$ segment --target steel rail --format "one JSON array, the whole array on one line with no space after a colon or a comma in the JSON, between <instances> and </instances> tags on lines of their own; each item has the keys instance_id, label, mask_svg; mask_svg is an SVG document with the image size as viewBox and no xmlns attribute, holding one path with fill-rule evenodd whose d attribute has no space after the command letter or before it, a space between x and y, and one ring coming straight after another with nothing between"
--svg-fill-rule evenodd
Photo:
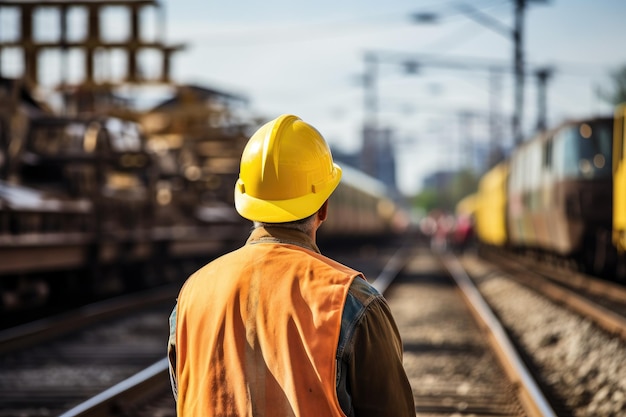
<instances>
[{"instance_id":1,"label":"steel rail","mask_svg":"<svg viewBox=\"0 0 626 417\"><path fill-rule=\"evenodd\" d=\"M596 296L600 296L612 301L626 303L626 288L624 285L598 278L584 273L569 269L563 269L549 264L535 263L531 266L534 268L533 274L547 277L551 280L562 284L570 288L585 291ZM496 263L508 265L512 268L528 268L523 259L516 257L513 258L509 256L505 257L497 253L489 253L486 259L495 261Z\"/></svg>"},{"instance_id":2,"label":"steel rail","mask_svg":"<svg viewBox=\"0 0 626 417\"><path fill-rule=\"evenodd\" d=\"M119 410L121 404L127 401L133 401L140 397L148 396L163 389L167 386L168 360L164 358L154 364L132 376L69 410L59 417L98 416L108 416L115 415L114 410Z\"/></svg>"},{"instance_id":3,"label":"steel rail","mask_svg":"<svg viewBox=\"0 0 626 417\"><path fill-rule=\"evenodd\" d=\"M456 257L449 255L441 255L442 262L459 287L471 310L483 327L488 330L489 341L493 348L508 377L514 382L518 390L518 396L526 412L532 417L556 417L556 414L546 399L517 352L502 326Z\"/></svg>"},{"instance_id":4,"label":"steel rail","mask_svg":"<svg viewBox=\"0 0 626 417\"><path fill-rule=\"evenodd\" d=\"M544 278L536 276L536 274L529 271L523 280L515 279L523 285L532 288L547 297L566 306L573 311L591 319L600 327L612 334L616 334L625 341L626 339L626 318L609 310L606 308L568 289L548 281Z\"/></svg>"},{"instance_id":5,"label":"steel rail","mask_svg":"<svg viewBox=\"0 0 626 417\"><path fill-rule=\"evenodd\" d=\"M68 333L111 318L118 317L149 306L162 304L169 301L174 302L179 284L171 284L141 292L128 294L82 307L53 317L41 319L30 323L10 328L0 331L0 355L26 348L55 338L62 334Z\"/></svg>"},{"instance_id":6,"label":"steel rail","mask_svg":"<svg viewBox=\"0 0 626 417\"><path fill-rule=\"evenodd\" d=\"M388 261L382 271L371 285L383 295L387 289L395 279L406 264L409 251L407 247L403 246L395 252L393 256Z\"/></svg>"},{"instance_id":7,"label":"steel rail","mask_svg":"<svg viewBox=\"0 0 626 417\"><path fill-rule=\"evenodd\" d=\"M525 269L523 280L513 274L512 278L521 284L538 292L550 299L565 306L575 312L589 318L601 328L612 334L618 335L622 340L626 340L626 317L616 313L562 285L568 285L577 289L618 302L624 301L626 296L623 288L611 283L602 281L582 275L571 274L567 277L576 277L571 282L556 276L552 270L534 271ZM517 262L513 269L521 266ZM562 286L551 281L561 282Z\"/></svg>"}]
</instances>

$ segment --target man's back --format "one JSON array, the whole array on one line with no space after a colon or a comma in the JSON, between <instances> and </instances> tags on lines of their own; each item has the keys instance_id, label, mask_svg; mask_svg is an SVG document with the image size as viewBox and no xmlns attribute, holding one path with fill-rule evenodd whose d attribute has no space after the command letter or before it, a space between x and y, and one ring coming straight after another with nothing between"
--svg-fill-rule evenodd
<instances>
[{"instance_id":1,"label":"man's back","mask_svg":"<svg viewBox=\"0 0 626 417\"><path fill-rule=\"evenodd\" d=\"M177 359L178 409L180 415L254 415L343 416L336 395L336 354L343 308L349 286L358 273L315 252L296 245L279 244L261 239L255 240L255 233L246 246L213 262L193 275L185 285L178 299L176 347L183 353Z\"/></svg>"}]
</instances>

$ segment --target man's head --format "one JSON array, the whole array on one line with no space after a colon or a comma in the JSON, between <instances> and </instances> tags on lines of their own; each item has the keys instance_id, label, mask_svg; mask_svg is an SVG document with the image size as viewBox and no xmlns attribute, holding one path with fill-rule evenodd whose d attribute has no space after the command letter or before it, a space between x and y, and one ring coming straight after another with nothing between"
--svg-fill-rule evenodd
<instances>
[{"instance_id":1,"label":"man's head","mask_svg":"<svg viewBox=\"0 0 626 417\"><path fill-rule=\"evenodd\" d=\"M242 154L239 178L235 186L235 205L238 213L249 220L266 223L281 223L290 222L306 218L318 211L336 188L341 178L341 168L333 162L332 155L326 142L320 133L312 126L293 115L282 115L264 125L252 135Z\"/></svg>"}]
</instances>

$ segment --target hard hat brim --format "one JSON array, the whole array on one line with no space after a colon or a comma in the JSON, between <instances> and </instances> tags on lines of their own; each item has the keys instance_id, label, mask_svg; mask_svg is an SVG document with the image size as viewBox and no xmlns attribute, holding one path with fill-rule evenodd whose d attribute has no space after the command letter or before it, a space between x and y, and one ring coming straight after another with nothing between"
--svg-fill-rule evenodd
<instances>
[{"instance_id":1,"label":"hard hat brim","mask_svg":"<svg viewBox=\"0 0 626 417\"><path fill-rule=\"evenodd\" d=\"M264 200L256 198L242 191L240 187L235 186L235 207L238 213L243 217L249 220L270 223L281 223L294 221L306 218L316 212L332 194L340 182L342 175L342 170L338 165L333 163L334 169L334 178L326 183L324 188L297 198L282 200Z\"/></svg>"}]
</instances>

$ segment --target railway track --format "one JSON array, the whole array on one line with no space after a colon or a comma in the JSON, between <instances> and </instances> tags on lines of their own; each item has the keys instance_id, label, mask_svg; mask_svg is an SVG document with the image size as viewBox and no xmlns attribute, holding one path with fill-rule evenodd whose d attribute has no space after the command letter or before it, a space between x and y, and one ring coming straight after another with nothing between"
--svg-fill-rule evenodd
<instances>
[{"instance_id":1,"label":"railway track","mask_svg":"<svg viewBox=\"0 0 626 417\"><path fill-rule=\"evenodd\" d=\"M510 259L497 261L492 257L485 259L466 254L461 261L515 342L527 362L532 364L533 371L544 389L566 410L563 415L617 417L626 414L626 387L623 383L626 372L626 345L623 334L623 304L619 301L624 292L619 286L569 271L567 272L534 264L522 264Z\"/></svg>"},{"instance_id":2,"label":"railway track","mask_svg":"<svg viewBox=\"0 0 626 417\"><path fill-rule=\"evenodd\" d=\"M596 278L592 276L531 261L527 259L517 259L496 254L490 254L488 259L519 282L551 299L588 318L610 333L618 335L622 340L626 340L626 286Z\"/></svg>"},{"instance_id":3,"label":"railway track","mask_svg":"<svg viewBox=\"0 0 626 417\"><path fill-rule=\"evenodd\" d=\"M158 289L119 298L78 309L52 319L42 320L0 332L0 416L45 416L58 415L136 373L163 357L165 349L165 339L168 333L167 320L176 296L177 286L169 286Z\"/></svg>"},{"instance_id":4,"label":"railway track","mask_svg":"<svg viewBox=\"0 0 626 417\"><path fill-rule=\"evenodd\" d=\"M493 313L457 259L452 256L446 256L443 263L461 290L466 301L479 325L488 330L489 342L508 378L513 384L516 390L517 397L522 403L529 416L556 417L555 412L547 401L543 393L524 363L497 318Z\"/></svg>"},{"instance_id":5,"label":"railway track","mask_svg":"<svg viewBox=\"0 0 626 417\"><path fill-rule=\"evenodd\" d=\"M453 281L446 273L438 259L425 250L402 249L392 253L377 253L374 258L374 248L340 257L340 262L363 267L366 277L376 277L373 284L385 293L399 326L405 346L405 363L415 394L417 415L531 416L540 415L544 416L557 415L544 410L545 400L534 398L538 393L529 394L520 388L521 380L530 377L511 377L511 370L507 376L486 338L484 326L475 323ZM175 416L175 406L169 385L166 360L162 359L139 373L64 413L63 417L98 415L117 416ZM520 396L532 398L531 402L519 400Z\"/></svg>"},{"instance_id":6,"label":"railway track","mask_svg":"<svg viewBox=\"0 0 626 417\"><path fill-rule=\"evenodd\" d=\"M424 250L416 252L386 295L403 336L405 355L405 364L415 395L417 416L448 416L452 415L493 416L556 416L524 367L509 365L522 362L500 330L496 337L493 332L498 327L493 318L477 321L471 312L485 310L484 302L468 279L460 286L443 266L447 264L453 275L464 275L460 266L448 258L441 260L428 251Z\"/></svg>"}]
</instances>

